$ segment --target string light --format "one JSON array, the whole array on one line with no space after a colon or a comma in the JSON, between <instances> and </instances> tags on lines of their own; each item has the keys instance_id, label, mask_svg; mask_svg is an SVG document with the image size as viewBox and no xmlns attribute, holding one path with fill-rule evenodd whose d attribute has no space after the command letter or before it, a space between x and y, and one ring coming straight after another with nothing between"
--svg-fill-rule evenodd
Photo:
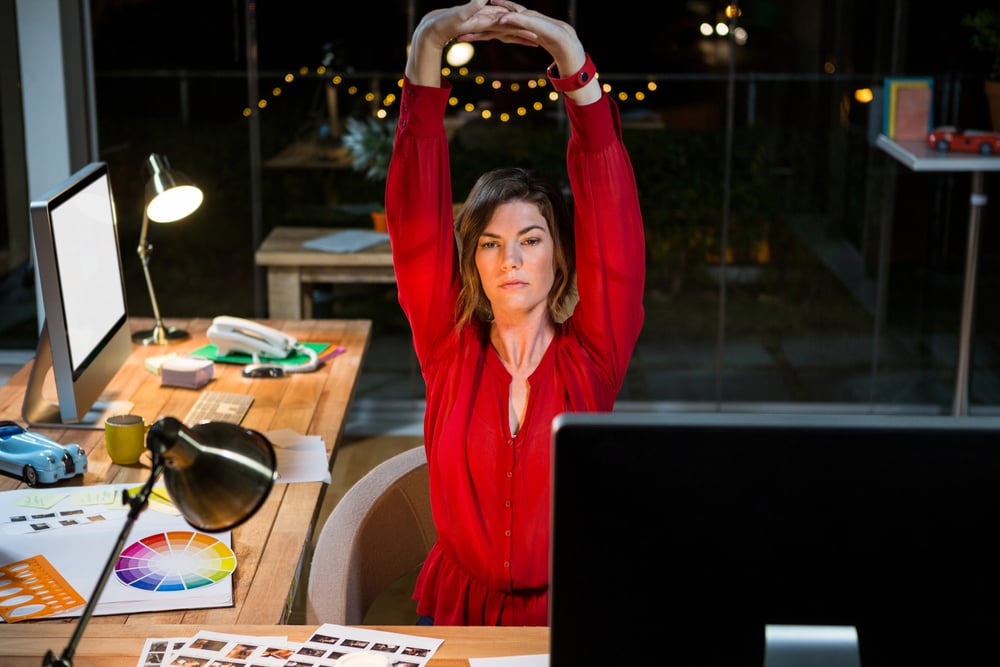
<instances>
[{"instance_id":1,"label":"string light","mask_svg":"<svg viewBox=\"0 0 1000 667\"><path fill-rule=\"evenodd\" d=\"M444 66L441 74L456 83L470 83L478 87L487 87L492 91L507 91L514 93L538 92L542 95L526 104L522 103L510 110L499 111L494 109L484 108L478 111L480 118L505 122L543 112L560 100L560 94L552 90L546 77L536 77L520 80L505 80L472 73L465 66L454 70ZM378 118L389 119L391 109L398 102L398 96L394 93L383 95L375 91L362 89L356 84L349 84L341 73L329 73L323 65L315 70L316 76L325 79L325 84L340 89L350 97L360 97L367 103L372 104L379 100L373 115ZM613 94L620 103L646 103L648 94L658 91L656 80L650 80L632 90L615 90L609 82L601 82L602 90L608 94ZM448 100L448 106L469 113L476 113L482 96L473 101L453 96ZM297 74L291 72L284 74L283 81L288 86L308 76L310 72L308 67L299 67ZM247 118L266 109L270 100L262 98L256 102L256 110L246 106L242 111L242 116ZM281 97L284 91L279 85L271 88L270 99ZM395 82L398 88L402 88L402 78Z\"/></svg>"}]
</instances>

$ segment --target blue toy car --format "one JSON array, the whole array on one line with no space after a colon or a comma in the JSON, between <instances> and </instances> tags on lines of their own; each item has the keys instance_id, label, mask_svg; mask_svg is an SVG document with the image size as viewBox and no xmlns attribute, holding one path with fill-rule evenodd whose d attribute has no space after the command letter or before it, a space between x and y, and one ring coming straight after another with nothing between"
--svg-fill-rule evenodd
<instances>
[{"instance_id":1,"label":"blue toy car","mask_svg":"<svg viewBox=\"0 0 1000 667\"><path fill-rule=\"evenodd\" d=\"M29 432L15 422L8 420L0 420L0 470L19 477L31 488L40 483L51 483L86 472L88 463L86 452L77 444L62 445L41 434Z\"/></svg>"}]
</instances>

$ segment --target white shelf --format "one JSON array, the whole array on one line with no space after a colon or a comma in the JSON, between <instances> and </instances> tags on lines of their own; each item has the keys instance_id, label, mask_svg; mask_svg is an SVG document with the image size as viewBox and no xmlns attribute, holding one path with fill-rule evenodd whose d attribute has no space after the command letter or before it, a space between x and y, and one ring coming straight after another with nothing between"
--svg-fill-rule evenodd
<instances>
[{"instance_id":1,"label":"white shelf","mask_svg":"<svg viewBox=\"0 0 1000 667\"><path fill-rule=\"evenodd\" d=\"M941 152L927 146L925 142L918 140L893 140L881 134L877 138L876 145L904 165L914 171L939 172L953 171L960 172L1000 171L1000 155L986 156L971 153L957 152Z\"/></svg>"}]
</instances>

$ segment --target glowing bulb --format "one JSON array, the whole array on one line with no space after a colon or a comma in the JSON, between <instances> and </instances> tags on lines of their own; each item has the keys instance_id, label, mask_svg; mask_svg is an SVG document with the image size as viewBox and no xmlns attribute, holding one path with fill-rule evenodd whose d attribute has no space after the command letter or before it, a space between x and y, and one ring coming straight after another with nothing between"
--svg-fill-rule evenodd
<instances>
[{"instance_id":1,"label":"glowing bulb","mask_svg":"<svg viewBox=\"0 0 1000 667\"><path fill-rule=\"evenodd\" d=\"M455 42L449 48L446 55L446 61L453 67L460 67L468 63L472 58L474 54L474 48L472 44L467 42Z\"/></svg>"}]
</instances>

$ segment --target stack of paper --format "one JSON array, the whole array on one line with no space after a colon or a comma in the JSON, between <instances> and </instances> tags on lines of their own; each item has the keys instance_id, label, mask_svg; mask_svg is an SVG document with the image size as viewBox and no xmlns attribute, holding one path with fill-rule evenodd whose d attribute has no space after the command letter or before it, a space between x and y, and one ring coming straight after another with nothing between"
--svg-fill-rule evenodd
<instances>
[{"instance_id":1,"label":"stack of paper","mask_svg":"<svg viewBox=\"0 0 1000 667\"><path fill-rule=\"evenodd\" d=\"M189 388L201 388L214 378L214 363L210 360L186 356L178 356L164 362L160 367L161 385Z\"/></svg>"},{"instance_id":2,"label":"stack of paper","mask_svg":"<svg viewBox=\"0 0 1000 667\"><path fill-rule=\"evenodd\" d=\"M287 428L268 432L264 434L275 448L279 483L320 481L326 483L330 483L329 459L323 439L319 436L306 436Z\"/></svg>"}]
</instances>

